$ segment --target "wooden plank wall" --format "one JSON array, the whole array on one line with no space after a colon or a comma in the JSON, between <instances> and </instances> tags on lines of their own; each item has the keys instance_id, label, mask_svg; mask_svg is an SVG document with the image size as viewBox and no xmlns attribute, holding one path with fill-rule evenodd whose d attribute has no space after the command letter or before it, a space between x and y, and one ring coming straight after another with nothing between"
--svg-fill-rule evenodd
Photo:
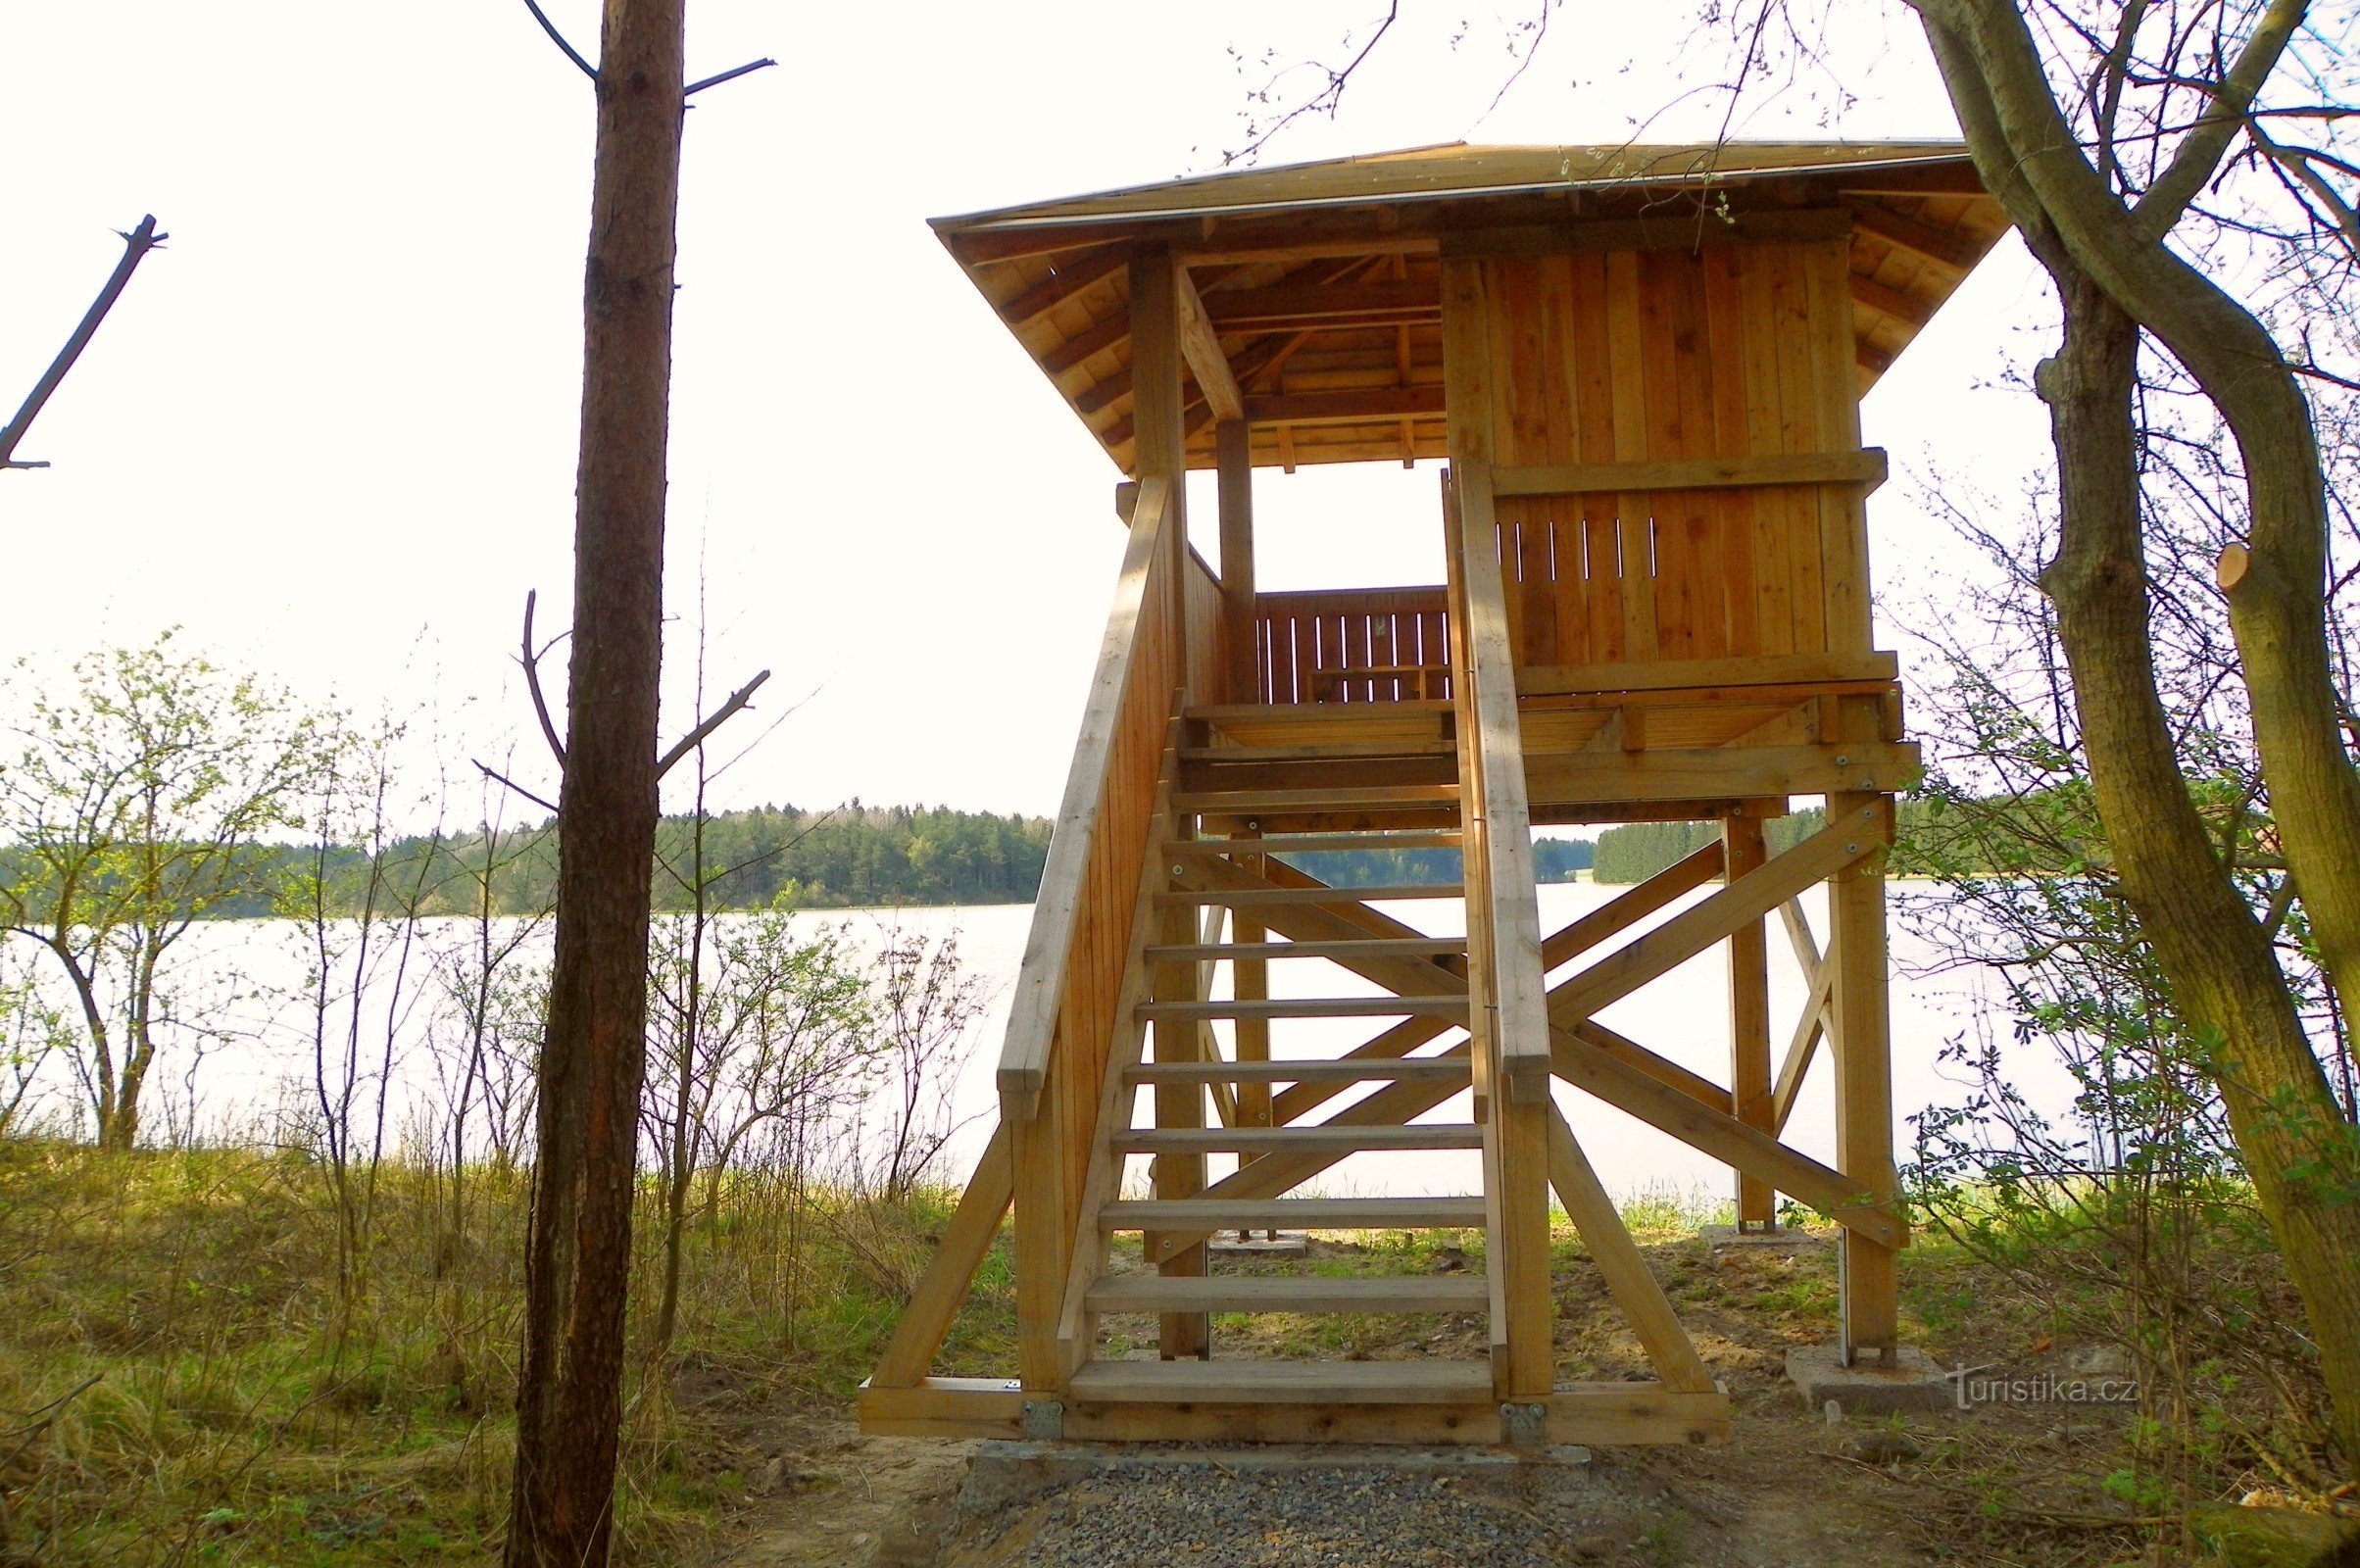
<instances>
[{"instance_id":1,"label":"wooden plank wall","mask_svg":"<svg viewBox=\"0 0 2360 1568\"><path fill-rule=\"evenodd\" d=\"M1020 1347L1027 1388L1057 1388L1070 1369L1057 1364L1054 1337L1086 1180L1108 1054L1119 1014L1134 906L1149 856L1157 852L1163 824L1155 819L1155 782L1177 689L1184 677L1181 627L1185 584L1174 582L1171 552L1157 550L1144 595L1095 822L1038 1113L1021 1127L1017 1195L1019 1314L1024 1326Z\"/></svg>"},{"instance_id":2,"label":"wooden plank wall","mask_svg":"<svg viewBox=\"0 0 2360 1568\"><path fill-rule=\"evenodd\" d=\"M1187 657L1186 682L1195 702L1219 702L1225 690L1226 611L1219 577L1193 548L1187 552L1184 575L1185 642Z\"/></svg>"},{"instance_id":3,"label":"wooden plank wall","mask_svg":"<svg viewBox=\"0 0 2360 1568\"><path fill-rule=\"evenodd\" d=\"M1500 466L1619 463L1855 451L1858 441L1848 239L1831 238L1642 251L1485 257L1482 265L1491 356L1492 461ZM1589 663L1867 650L1870 645L1863 516L1857 486L1830 484L1565 497L1501 498L1499 509L1509 609L1520 663Z\"/></svg>"},{"instance_id":4,"label":"wooden plank wall","mask_svg":"<svg viewBox=\"0 0 2360 1568\"><path fill-rule=\"evenodd\" d=\"M1447 590L1439 585L1430 587L1338 590L1259 594L1256 598L1261 702L1280 704L1326 702L1388 702L1449 699L1451 694Z\"/></svg>"}]
</instances>

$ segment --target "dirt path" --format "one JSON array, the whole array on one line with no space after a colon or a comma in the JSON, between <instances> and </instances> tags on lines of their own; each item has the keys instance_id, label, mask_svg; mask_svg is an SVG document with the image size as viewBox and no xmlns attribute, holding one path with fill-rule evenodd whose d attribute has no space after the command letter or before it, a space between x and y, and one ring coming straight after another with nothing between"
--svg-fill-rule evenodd
<instances>
[{"instance_id":1,"label":"dirt path","mask_svg":"<svg viewBox=\"0 0 2360 1568\"><path fill-rule=\"evenodd\" d=\"M2057 1568L2138 1558L2138 1538L2102 1523L2113 1512L2100 1482L2120 1461L2126 1412L2017 1406L1831 1423L1803 1408L1782 1372L1787 1348L1824 1339L1833 1297L1833 1258L1824 1247L1795 1253L1715 1251L1692 1240L1648 1247L1649 1259L1738 1407L1731 1442L1707 1448L1597 1448L1588 1464L1490 1464L1465 1472L1306 1466L1278 1476L1251 1466L1162 1464L1074 1480L1006 1502L960 1504L972 1444L863 1438L838 1413L796 1418L767 1429L744 1451L749 1498L715 1563L730 1568L825 1563L837 1568L1333 1568L1562 1565L1591 1561L1707 1568L1848 1568L1949 1561ZM1470 1353L1482 1343L1479 1318L1313 1325L1267 1319L1224 1328L1238 1353L1393 1358ZM1561 1372L1585 1379L1644 1375L1645 1357L1584 1265L1559 1290ZM2052 1348L2034 1323L1968 1289L1956 1291L1966 1316L1920 1322L1916 1337L1941 1357ZM1395 1256L1323 1241L1315 1262L1328 1268L1392 1272L1458 1267L1449 1255ZM1109 1319L1103 1353L1152 1354L1152 1324Z\"/></svg>"}]
</instances>

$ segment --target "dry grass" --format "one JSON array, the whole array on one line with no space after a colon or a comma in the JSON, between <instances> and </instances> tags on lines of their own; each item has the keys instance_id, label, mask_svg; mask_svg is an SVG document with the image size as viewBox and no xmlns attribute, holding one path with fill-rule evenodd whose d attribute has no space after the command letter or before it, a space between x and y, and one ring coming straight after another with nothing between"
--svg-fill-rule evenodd
<instances>
[{"instance_id":1,"label":"dry grass","mask_svg":"<svg viewBox=\"0 0 2360 1568\"><path fill-rule=\"evenodd\" d=\"M235 1151L110 1155L65 1144L0 1140L0 1564L408 1564L488 1561L496 1552L510 1475L521 1177L387 1165L363 1224L354 1286L337 1290L338 1209L320 1169L307 1159ZM731 1432L769 1408L842 1407L945 1215L939 1194L888 1211L756 1172L731 1177L689 1233L680 1328L664 1377L634 1376L619 1508L621 1563L690 1561L743 1494ZM1011 1305L990 1292L961 1326L959 1354L990 1359L1005 1342ZM651 1201L639 1231L652 1244L659 1218Z\"/></svg>"}]
</instances>

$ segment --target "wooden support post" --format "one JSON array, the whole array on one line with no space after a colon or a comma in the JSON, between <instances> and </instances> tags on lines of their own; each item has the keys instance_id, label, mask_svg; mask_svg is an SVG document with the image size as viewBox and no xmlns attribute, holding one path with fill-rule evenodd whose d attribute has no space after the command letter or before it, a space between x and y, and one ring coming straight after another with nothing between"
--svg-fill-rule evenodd
<instances>
[{"instance_id":1,"label":"wooden support post","mask_svg":"<svg viewBox=\"0 0 2360 1568\"><path fill-rule=\"evenodd\" d=\"M1086 1114L1065 1104L1062 1086L1053 1077L1043 1086L1035 1115L1003 1123L1011 1141L1015 1200L1012 1226L1016 1288L1018 1372L1025 1393L1053 1398L1074 1369L1057 1332L1071 1256L1072 1234L1067 1177L1071 1162L1061 1145L1060 1131Z\"/></svg>"},{"instance_id":2,"label":"wooden support post","mask_svg":"<svg viewBox=\"0 0 2360 1568\"><path fill-rule=\"evenodd\" d=\"M1269 1083L1241 1083L1236 1087L1238 1126L1268 1128L1275 1125L1273 1089ZM1239 1018L1234 1024L1235 1056L1238 1061L1266 1061L1270 1059L1270 1027L1267 1018ZM1235 958L1231 963L1233 995L1239 1001L1268 1000L1268 963L1262 958ZM1231 912L1232 941L1241 945L1267 941L1268 928L1242 908ZM1262 858L1239 858L1234 862L1241 868L1263 875L1266 862ZM1240 1169L1261 1156L1250 1153L1239 1156ZM1275 1229L1268 1233L1273 1240L1279 1235Z\"/></svg>"},{"instance_id":3,"label":"wooden support post","mask_svg":"<svg viewBox=\"0 0 2360 1568\"><path fill-rule=\"evenodd\" d=\"M1218 423L1215 432L1227 701L1244 705L1262 701L1258 663L1259 627L1257 614L1253 519L1253 478L1249 426L1242 418Z\"/></svg>"},{"instance_id":4,"label":"wooden support post","mask_svg":"<svg viewBox=\"0 0 2360 1568\"><path fill-rule=\"evenodd\" d=\"M1207 1183L1205 1154L1165 1152L1153 1157L1153 1190L1157 1200L1189 1199L1202 1195ZM1205 1127L1205 1086L1201 1083L1158 1083L1154 1089L1155 1124L1158 1129ZM1165 1313L1158 1320L1161 1358L1208 1357L1210 1348L1208 1316L1202 1313ZM1204 1033L1196 1020L1163 1018L1153 1023L1154 1058L1157 1063L1201 1061ZM1151 995L1158 1002L1198 1000L1198 964L1155 965ZM1182 946L1197 941L1196 914L1185 906L1174 906L1155 912L1157 943ZM1202 1276L1206 1272L1207 1250L1200 1242L1163 1260L1157 1267L1164 1276ZM1149 1256L1155 1255L1155 1237L1142 1238Z\"/></svg>"},{"instance_id":5,"label":"wooden support post","mask_svg":"<svg viewBox=\"0 0 2360 1568\"><path fill-rule=\"evenodd\" d=\"M1731 934L1728 944L1731 1037L1731 1082L1736 1116L1746 1125L1774 1133L1767 964L1766 922L1758 916ZM1751 815L1724 818L1725 862L1732 882L1762 865L1767 858L1763 821ZM1767 1230L1775 1226L1775 1192L1759 1179L1740 1173L1737 1178L1737 1223L1739 1231Z\"/></svg>"},{"instance_id":6,"label":"wooden support post","mask_svg":"<svg viewBox=\"0 0 2360 1568\"><path fill-rule=\"evenodd\" d=\"M1176 592L1184 581L1189 550L1185 501L1185 405L1178 270L1169 250L1152 248L1134 256L1129 267L1129 315L1131 326L1134 450L1134 480L1163 477L1170 483L1164 544L1167 550L1166 578ZM1178 669L1189 668L1182 616L1174 621Z\"/></svg>"},{"instance_id":7,"label":"wooden support post","mask_svg":"<svg viewBox=\"0 0 2360 1568\"><path fill-rule=\"evenodd\" d=\"M1884 857L1880 850L1846 867L1829 882L1830 939L1826 961L1833 972L1833 1040L1836 1073L1837 1162L1844 1175L1876 1197L1897 1202L1899 1185L1894 1162L1890 1051ZM1897 1287L1894 1250L1848 1231L1843 1236L1842 1346L1846 1361L1865 1351L1890 1365L1897 1346ZM1840 820L1867 806L1891 812L1891 798L1879 795L1840 794L1828 797L1830 818Z\"/></svg>"}]
</instances>

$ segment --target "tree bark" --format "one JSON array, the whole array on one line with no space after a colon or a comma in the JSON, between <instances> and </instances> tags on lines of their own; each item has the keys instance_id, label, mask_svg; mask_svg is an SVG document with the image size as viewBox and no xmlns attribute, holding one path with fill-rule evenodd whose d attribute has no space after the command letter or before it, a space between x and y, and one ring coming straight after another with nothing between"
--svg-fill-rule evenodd
<instances>
[{"instance_id":1,"label":"tree bark","mask_svg":"<svg viewBox=\"0 0 2360 1568\"><path fill-rule=\"evenodd\" d=\"M2354 1146L2266 934L2217 856L2183 775L2155 677L2140 515L2139 436L2134 401L2140 321L2080 258L2060 230L1993 103L1975 40L1938 20L1930 3L1920 13L1979 170L2057 286L2066 325L2058 354L2040 368L2036 386L2049 408L2059 474L2060 549L2040 581L2056 608L2096 805L2121 886L2169 984L2183 1023L2206 1040L2238 1151L2307 1313L2346 1464L2360 1463L2360 1204L2353 1203ZM2325 672L2324 621L2313 652Z\"/></svg>"},{"instance_id":2,"label":"tree bark","mask_svg":"<svg viewBox=\"0 0 2360 1568\"><path fill-rule=\"evenodd\" d=\"M2065 343L2038 375L2058 453L2062 526L2058 554L2041 580L2057 611L2096 803L2123 890L2170 984L2184 1022L2213 1042L2210 1071L2219 1084L2237 1144L2309 1317L2347 1462L2360 1461L2360 1206L2347 1198L2351 1144L2264 929L2221 864L2182 774L2152 665L2148 585L2141 551L2137 431L2132 405L2139 330L2101 286L2061 259L2051 270L2067 302Z\"/></svg>"},{"instance_id":3,"label":"tree bark","mask_svg":"<svg viewBox=\"0 0 2360 1568\"><path fill-rule=\"evenodd\" d=\"M2330 520L2320 452L2307 399L2266 327L2240 303L2161 241L2211 169L2159 184L2134 208L2125 206L2090 163L2058 111L2024 19L2007 0L1922 0L1930 30L1946 32L1953 63L1971 61L1988 140L2004 146L2013 174L2074 264L2181 363L2230 424L2244 464L2251 531L2249 565L2227 595L2274 821L2326 969L2341 998L2360 998L2360 779L2344 747L2327 643L2325 590ZM2239 114L2305 15L2303 0L2273 0L2226 81ZM2209 138L2203 144L2216 162L2227 144ZM2170 175L2185 175L2190 161L2176 158Z\"/></svg>"},{"instance_id":4,"label":"tree bark","mask_svg":"<svg viewBox=\"0 0 2360 1568\"><path fill-rule=\"evenodd\" d=\"M650 891L657 811L658 693L675 225L682 121L684 0L607 0L599 74L593 201L584 292L585 365L577 483L575 584L553 977L543 1051L511 1523L505 1551L509 1568L597 1568L609 1558L619 1434L638 1105L645 1070Z\"/></svg>"}]
</instances>

